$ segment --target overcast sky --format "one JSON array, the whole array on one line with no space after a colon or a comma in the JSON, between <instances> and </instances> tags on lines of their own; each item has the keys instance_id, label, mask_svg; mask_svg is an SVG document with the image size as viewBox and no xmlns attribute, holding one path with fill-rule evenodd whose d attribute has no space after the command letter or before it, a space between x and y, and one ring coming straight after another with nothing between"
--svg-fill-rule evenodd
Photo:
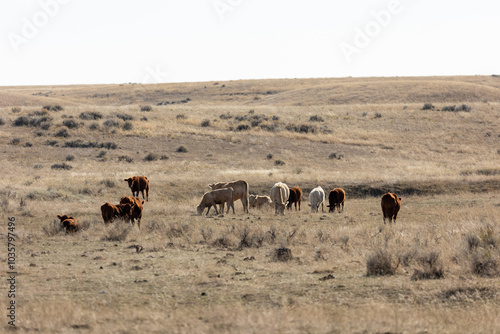
<instances>
[{"instance_id":1,"label":"overcast sky","mask_svg":"<svg viewBox=\"0 0 500 334\"><path fill-rule=\"evenodd\" d=\"M39 0L11 1L3 0L0 4L0 86L11 85L85 84L104 83L150 83L277 78L460 75L481 75L500 74L500 1L486 0L356 0L352 1L322 0L136 0Z\"/></svg>"}]
</instances>

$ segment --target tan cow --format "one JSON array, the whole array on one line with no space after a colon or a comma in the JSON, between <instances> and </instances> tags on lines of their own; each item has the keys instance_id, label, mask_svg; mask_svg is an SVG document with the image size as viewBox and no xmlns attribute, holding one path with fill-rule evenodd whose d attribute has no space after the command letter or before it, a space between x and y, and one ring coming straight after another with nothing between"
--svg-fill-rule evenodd
<instances>
[{"instance_id":1,"label":"tan cow","mask_svg":"<svg viewBox=\"0 0 500 334\"><path fill-rule=\"evenodd\" d=\"M333 212L335 211L335 207L338 207L338 211L340 214L340 209L342 205L342 212L344 208L345 195L345 191L341 188L336 188L332 190L331 190L329 194L329 205L326 207L329 207L329 212Z\"/></svg>"},{"instance_id":2,"label":"tan cow","mask_svg":"<svg viewBox=\"0 0 500 334\"><path fill-rule=\"evenodd\" d=\"M101 206L101 213L105 224L110 223L117 217L130 220L132 216L132 211L133 205L129 203L123 204L113 205L109 203L106 203Z\"/></svg>"},{"instance_id":3,"label":"tan cow","mask_svg":"<svg viewBox=\"0 0 500 334\"><path fill-rule=\"evenodd\" d=\"M394 223L396 223L396 218L401 206L401 201L402 199L395 194L393 193L388 192L382 196L381 205L383 213L384 223L385 224L386 217L388 220L389 218L389 223L391 223L393 219Z\"/></svg>"},{"instance_id":4,"label":"tan cow","mask_svg":"<svg viewBox=\"0 0 500 334\"><path fill-rule=\"evenodd\" d=\"M259 209L263 207L269 207L273 205L271 198L268 196L250 195L249 198L249 205L250 207Z\"/></svg>"},{"instance_id":5,"label":"tan cow","mask_svg":"<svg viewBox=\"0 0 500 334\"><path fill-rule=\"evenodd\" d=\"M290 192L288 187L285 183L279 182L272 187L270 194L270 197L274 205L276 216L279 212L279 214L284 215L285 213L285 208L287 204L289 197Z\"/></svg>"},{"instance_id":6,"label":"tan cow","mask_svg":"<svg viewBox=\"0 0 500 334\"><path fill-rule=\"evenodd\" d=\"M141 201L139 197L135 197L125 196L120 199L120 204L131 204L132 206L130 218L129 218L133 226L134 220L137 219L139 229L140 227L143 209L144 200Z\"/></svg>"},{"instance_id":7,"label":"tan cow","mask_svg":"<svg viewBox=\"0 0 500 334\"><path fill-rule=\"evenodd\" d=\"M213 206L218 216L219 213L217 209L217 204L222 205L227 204L227 214L232 207L234 215L234 193L233 188L229 187L229 188L218 189L207 192L203 195L201 202L197 208L197 212L201 215L205 208L208 208L206 215L208 215L211 207ZM223 206L222 208L222 214L223 212Z\"/></svg>"},{"instance_id":8,"label":"tan cow","mask_svg":"<svg viewBox=\"0 0 500 334\"><path fill-rule=\"evenodd\" d=\"M66 233L71 233L76 232L79 230L80 226L77 221L76 218L70 216L64 215L63 216L57 215L57 218L59 218L62 225L66 230Z\"/></svg>"},{"instance_id":9,"label":"tan cow","mask_svg":"<svg viewBox=\"0 0 500 334\"><path fill-rule=\"evenodd\" d=\"M144 176L133 176L123 180L129 183L128 184L128 185L131 190L134 197L139 196L139 192L141 192L143 197L147 202L149 198L149 181L148 177ZM144 195L144 191L146 191L146 198Z\"/></svg>"},{"instance_id":10,"label":"tan cow","mask_svg":"<svg viewBox=\"0 0 500 334\"><path fill-rule=\"evenodd\" d=\"M233 201L240 199L243 205L244 212L249 213L248 209L249 207L249 187L247 182L243 180L237 180L239 181L227 182L220 182L208 185L213 190L225 188L229 188L229 187L233 188Z\"/></svg>"}]
</instances>

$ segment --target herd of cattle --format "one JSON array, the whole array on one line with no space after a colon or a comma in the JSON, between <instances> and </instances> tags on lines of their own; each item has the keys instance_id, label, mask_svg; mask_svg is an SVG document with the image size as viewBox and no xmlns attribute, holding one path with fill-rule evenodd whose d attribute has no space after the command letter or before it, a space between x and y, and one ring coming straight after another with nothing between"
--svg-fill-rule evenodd
<instances>
[{"instance_id":1,"label":"herd of cattle","mask_svg":"<svg viewBox=\"0 0 500 334\"><path fill-rule=\"evenodd\" d=\"M244 212L249 214L249 207L260 209L264 207L274 207L275 214L285 215L285 209L292 209L292 205L295 205L295 210L300 209L303 194L301 188L297 187L289 188L285 183L279 182L272 187L269 196L249 195L248 183L243 180L229 182L221 182L208 185L212 190L204 193L201 201L197 208L197 212L201 215L206 208L207 216L212 206L217 214L222 213L227 204L227 214L232 207L233 214L235 213L234 204L235 200L241 200ZM104 203L101 207L102 218L105 224L111 223L117 218L129 221L133 225L136 219L140 229L144 200L149 201L149 179L145 176L133 176L125 180L132 192L132 196L121 197L119 204ZM396 222L397 215L401 206L401 198L393 193L387 193L382 196L381 205L385 224L386 219ZM345 191L341 188L335 188L329 192L328 201L329 212L334 212L336 207L338 212L344 209ZM324 213L325 192L320 185L309 192L309 202L312 212L318 212L320 206ZM80 226L75 217L57 215L63 227L67 233L79 231ZM143 201L139 197L139 193L142 193Z\"/></svg>"}]
</instances>

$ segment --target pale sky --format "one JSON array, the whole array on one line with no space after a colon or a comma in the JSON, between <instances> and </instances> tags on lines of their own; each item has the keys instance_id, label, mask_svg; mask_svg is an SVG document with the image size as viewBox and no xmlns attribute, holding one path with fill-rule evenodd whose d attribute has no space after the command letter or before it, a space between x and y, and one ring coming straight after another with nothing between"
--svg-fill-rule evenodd
<instances>
[{"instance_id":1,"label":"pale sky","mask_svg":"<svg viewBox=\"0 0 500 334\"><path fill-rule=\"evenodd\" d=\"M13 1L1 0L0 7L0 86L15 85L90 84L107 83L148 83L283 78L464 75L483 75L500 74L500 1L488 0L357 0L353 1L321 0L142 0L37 0Z\"/></svg>"}]
</instances>

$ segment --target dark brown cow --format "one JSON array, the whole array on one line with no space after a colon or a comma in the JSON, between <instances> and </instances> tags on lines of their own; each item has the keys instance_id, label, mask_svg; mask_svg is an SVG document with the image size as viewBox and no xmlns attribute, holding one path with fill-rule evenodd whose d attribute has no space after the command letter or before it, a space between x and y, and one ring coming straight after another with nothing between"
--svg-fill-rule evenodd
<instances>
[{"instance_id":1,"label":"dark brown cow","mask_svg":"<svg viewBox=\"0 0 500 334\"><path fill-rule=\"evenodd\" d=\"M133 205L129 203L123 204L113 205L109 203L106 203L101 206L101 214L105 224L110 223L117 217L124 219L130 220L132 216L132 209Z\"/></svg>"},{"instance_id":2,"label":"dark brown cow","mask_svg":"<svg viewBox=\"0 0 500 334\"><path fill-rule=\"evenodd\" d=\"M58 219L59 218L62 225L66 230L66 233L71 233L76 232L79 230L80 226L77 221L76 218L70 216L64 215L63 216L57 215Z\"/></svg>"},{"instance_id":3,"label":"dark brown cow","mask_svg":"<svg viewBox=\"0 0 500 334\"><path fill-rule=\"evenodd\" d=\"M134 220L137 219L139 229L140 225L142 216L144 200L141 201L139 197L134 197L126 196L121 198L120 203L121 204L130 204L132 205L130 219L132 225L134 224Z\"/></svg>"},{"instance_id":4,"label":"dark brown cow","mask_svg":"<svg viewBox=\"0 0 500 334\"><path fill-rule=\"evenodd\" d=\"M335 207L338 207L338 211L340 214L340 209L342 205L342 212L344 208L345 195L345 191L341 188L336 188L332 190L331 190L329 194L329 203L328 208L329 206L329 212L333 212L335 211Z\"/></svg>"},{"instance_id":5,"label":"dark brown cow","mask_svg":"<svg viewBox=\"0 0 500 334\"><path fill-rule=\"evenodd\" d=\"M289 201L288 199L287 209L291 209L292 208L292 204L295 204L295 209L297 212L297 202L298 204L298 209L300 212L300 208L302 197L303 196L302 189L299 187L295 187L288 189L290 190Z\"/></svg>"},{"instance_id":6,"label":"dark brown cow","mask_svg":"<svg viewBox=\"0 0 500 334\"><path fill-rule=\"evenodd\" d=\"M149 198L149 181L148 177L144 176L133 176L123 180L128 182L128 185L131 190L134 197L139 196L139 192L141 192L143 197L147 202ZM144 191L146 191L146 196L145 198Z\"/></svg>"},{"instance_id":7,"label":"dark brown cow","mask_svg":"<svg viewBox=\"0 0 500 334\"><path fill-rule=\"evenodd\" d=\"M382 196L381 205L383 213L384 223L385 225L385 221L387 217L388 218L390 223L391 223L393 219L394 223L396 223L396 218L401 206L401 201L402 199L395 194L391 192L387 193Z\"/></svg>"}]
</instances>

